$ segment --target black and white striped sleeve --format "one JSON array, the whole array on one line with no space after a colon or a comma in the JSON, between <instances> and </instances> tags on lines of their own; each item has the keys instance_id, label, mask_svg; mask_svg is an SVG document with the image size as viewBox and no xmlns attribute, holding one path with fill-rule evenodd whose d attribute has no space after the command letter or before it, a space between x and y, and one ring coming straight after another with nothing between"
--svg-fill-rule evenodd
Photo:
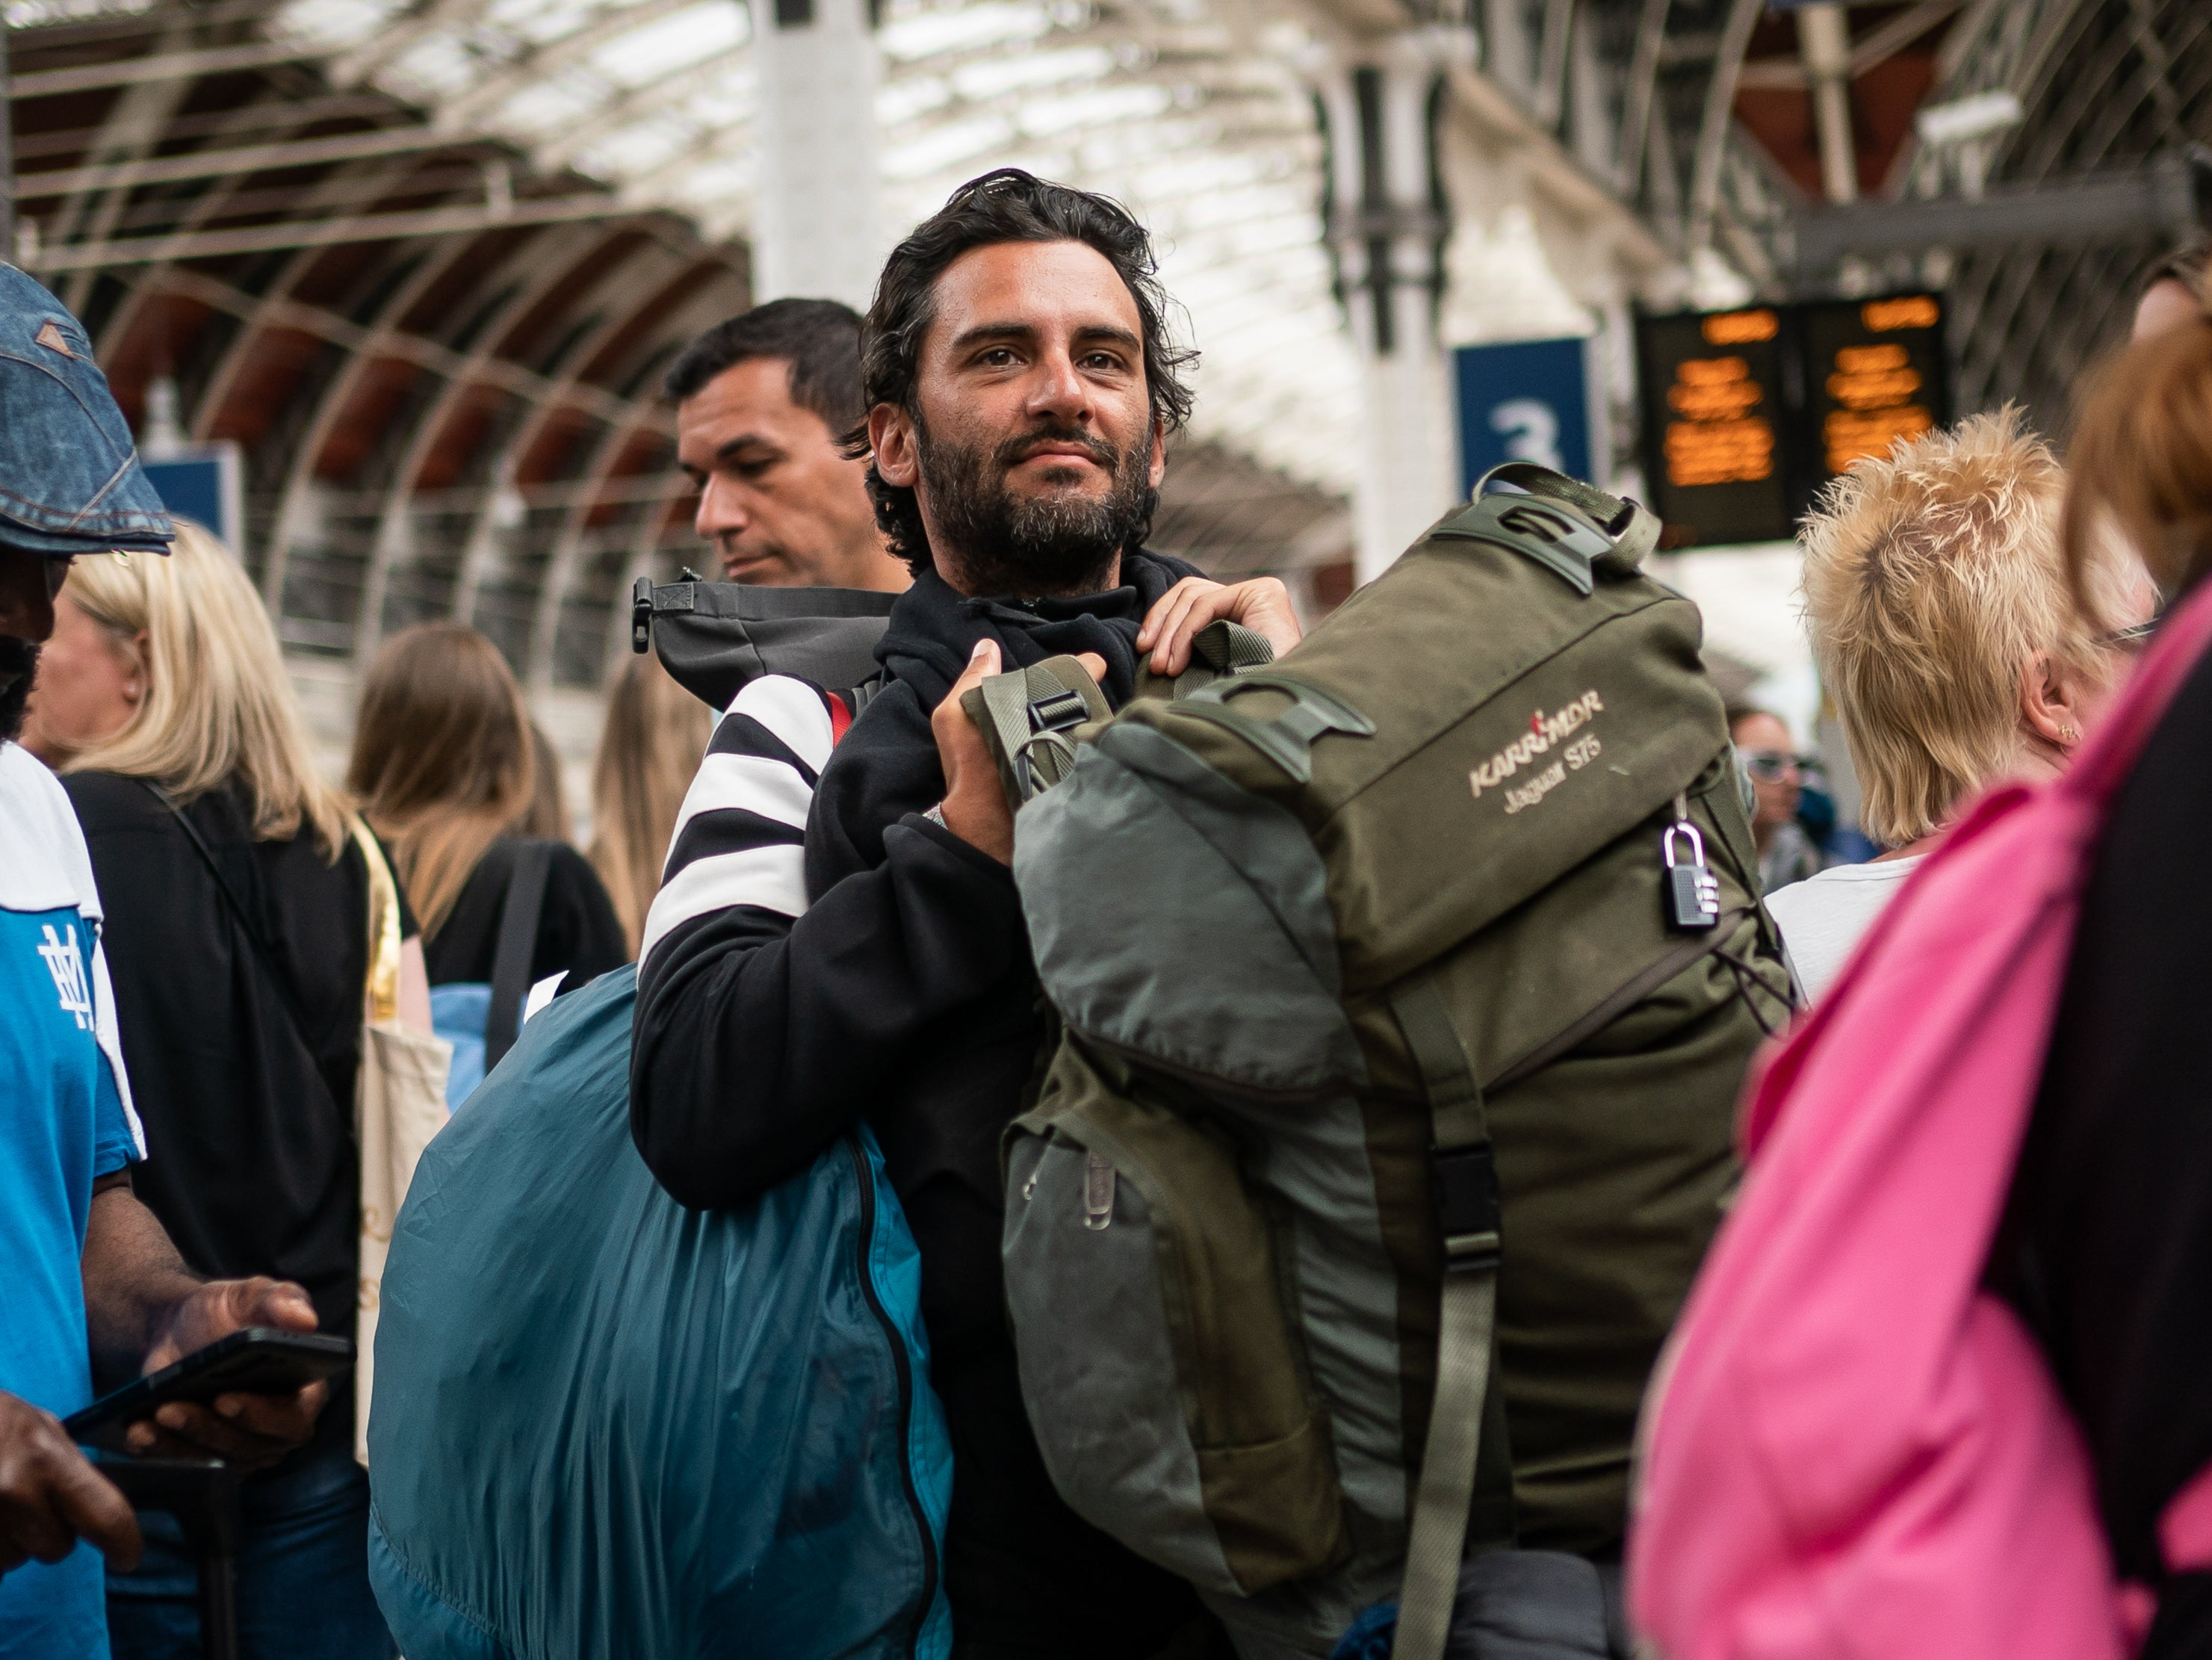
<instances>
[{"instance_id":1,"label":"black and white striped sleeve","mask_svg":"<svg viewBox=\"0 0 2212 1660\"><path fill-rule=\"evenodd\" d=\"M631 1125L635 1144L665 1189L683 1203L702 1207L744 1202L803 1169L860 1115L879 1103L914 1035L951 1007L1002 978L1026 946L1018 899L1003 868L936 826L909 818L883 831L883 862L846 876L809 900L805 863L807 824L836 736L826 695L810 684L782 676L749 683L722 719L682 809L641 946L631 1066Z\"/></svg>"},{"instance_id":2,"label":"black and white striped sleeve","mask_svg":"<svg viewBox=\"0 0 2212 1660\"><path fill-rule=\"evenodd\" d=\"M833 727L823 694L809 684L781 675L754 679L742 690L718 724L706 755L681 807L664 865L661 887L648 913L640 952L641 975L651 969L655 953L690 924L737 908L789 921L806 909L803 841L815 784L833 745Z\"/></svg>"}]
</instances>

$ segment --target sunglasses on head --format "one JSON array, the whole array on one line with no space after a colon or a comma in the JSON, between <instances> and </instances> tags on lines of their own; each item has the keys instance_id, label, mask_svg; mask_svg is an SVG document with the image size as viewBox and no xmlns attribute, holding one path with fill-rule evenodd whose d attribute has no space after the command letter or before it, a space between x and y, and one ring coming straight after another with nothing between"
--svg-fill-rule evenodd
<instances>
[{"instance_id":1,"label":"sunglasses on head","mask_svg":"<svg viewBox=\"0 0 2212 1660\"><path fill-rule=\"evenodd\" d=\"M1778 781L1790 772L1799 769L1802 764L1798 757L1787 751L1770 750L1744 752L1742 757L1745 766L1753 776L1765 781Z\"/></svg>"}]
</instances>

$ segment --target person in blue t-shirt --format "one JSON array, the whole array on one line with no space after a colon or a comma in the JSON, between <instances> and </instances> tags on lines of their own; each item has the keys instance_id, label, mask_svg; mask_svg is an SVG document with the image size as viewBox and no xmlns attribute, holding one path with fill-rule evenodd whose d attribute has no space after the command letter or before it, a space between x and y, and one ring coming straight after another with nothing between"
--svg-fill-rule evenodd
<instances>
[{"instance_id":1,"label":"person in blue t-shirt","mask_svg":"<svg viewBox=\"0 0 2212 1660\"><path fill-rule=\"evenodd\" d=\"M72 556L111 549L160 554L172 535L81 327L49 293L11 265L0 267L0 1660L104 1660L108 1654L100 1555L127 1567L141 1548L132 1507L69 1439L58 1420L92 1400L95 1377L111 1387L249 1325L313 1331L317 1316L303 1288L268 1279L206 1282L186 1268L158 1221L131 1193L130 1166L145 1155L130 1098L100 933L101 913L85 842L61 783L15 742L41 644L52 632L52 599ZM219 1457L247 1467L271 1462L306 1439L327 1392L319 1383L289 1396L225 1395L205 1406L167 1405L126 1432L132 1450Z\"/></svg>"}]
</instances>

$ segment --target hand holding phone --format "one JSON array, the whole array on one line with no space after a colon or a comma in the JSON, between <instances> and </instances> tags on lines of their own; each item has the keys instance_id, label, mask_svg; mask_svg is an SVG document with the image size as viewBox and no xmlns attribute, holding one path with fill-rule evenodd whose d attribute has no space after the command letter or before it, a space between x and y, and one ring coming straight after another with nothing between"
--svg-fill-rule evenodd
<instances>
[{"instance_id":1,"label":"hand holding phone","mask_svg":"<svg viewBox=\"0 0 2212 1660\"><path fill-rule=\"evenodd\" d=\"M102 1414L100 1446L138 1456L216 1456L248 1468L270 1464L307 1439L328 1396L327 1377L351 1364L353 1346L343 1339L317 1337L313 1307L300 1286L263 1278L204 1284L179 1303L146 1358L146 1376L70 1419L70 1426L94 1413ZM199 1353L241 1333L264 1340L308 1339L310 1347L335 1344L315 1369L289 1378L264 1371L252 1378L222 1371L223 1387L172 1381L156 1388L154 1382L189 1358L197 1371L210 1364ZM111 1404L129 1397L119 1415Z\"/></svg>"}]
</instances>

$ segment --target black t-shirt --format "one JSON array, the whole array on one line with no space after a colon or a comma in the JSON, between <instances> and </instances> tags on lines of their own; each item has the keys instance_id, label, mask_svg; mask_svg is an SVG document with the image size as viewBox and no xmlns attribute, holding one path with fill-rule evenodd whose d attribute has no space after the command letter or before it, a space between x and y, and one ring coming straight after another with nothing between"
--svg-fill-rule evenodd
<instances>
[{"instance_id":1,"label":"black t-shirt","mask_svg":"<svg viewBox=\"0 0 2212 1660\"><path fill-rule=\"evenodd\" d=\"M625 934L599 875L582 855L566 842L555 842L539 918L529 979L532 984L550 975L567 970L564 994L630 960ZM424 940L429 984L490 982L499 933L520 840L504 836L487 849L441 926Z\"/></svg>"},{"instance_id":2,"label":"black t-shirt","mask_svg":"<svg viewBox=\"0 0 2212 1660\"><path fill-rule=\"evenodd\" d=\"M357 1305L359 1175L352 1114L368 955L367 866L350 839L334 866L309 831L286 841L253 841L246 800L234 787L210 792L185 808L291 988L296 1019L183 828L139 780L84 772L64 779L85 832L106 916L103 929L125 1062L150 1155L133 1182L191 1268L217 1277L267 1274L296 1280L310 1292L325 1331L352 1336ZM311 1453L351 1438L350 1387L337 1391L319 1424Z\"/></svg>"},{"instance_id":3,"label":"black t-shirt","mask_svg":"<svg viewBox=\"0 0 2212 1660\"><path fill-rule=\"evenodd\" d=\"M2199 664L2155 731L2115 803L2087 885L2042 1087L2015 1177L2006 1233L1992 1259L1993 1277L2037 1332L2089 1443L2100 1508L2122 1574L2147 1581L2157 1576L2156 1522L2166 1502L2212 1458L2212 1099L2203 1036L2212 999L2212 656ZM2146 1657L2212 1653L2212 1600L2196 1578L2172 1587Z\"/></svg>"}]
</instances>

